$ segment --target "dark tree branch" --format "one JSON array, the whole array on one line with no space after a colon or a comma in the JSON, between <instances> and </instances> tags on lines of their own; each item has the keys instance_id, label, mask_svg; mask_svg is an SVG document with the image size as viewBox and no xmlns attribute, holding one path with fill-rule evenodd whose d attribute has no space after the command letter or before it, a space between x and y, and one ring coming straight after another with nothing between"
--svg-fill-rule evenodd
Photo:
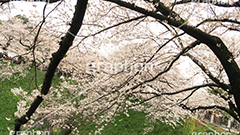
<instances>
[{"instance_id":1,"label":"dark tree branch","mask_svg":"<svg viewBox=\"0 0 240 135\"><path fill-rule=\"evenodd\" d=\"M193 93L197 91L197 90L201 88L213 86L218 86L215 84L202 84L204 85L200 85L188 88L174 92L158 93L152 92L148 92L140 91L132 92L132 94L136 93L135 94L141 93L139 94L145 94L154 95L149 98L145 99L140 102L136 104L134 104L128 107L130 107L137 106L147 102L148 101L149 101L157 97L158 97L166 95L174 95L189 91L193 91L190 94L179 102L176 104L178 104L186 100L193 95ZM174 105L176 105L175 103ZM164 111L163 109L162 111Z\"/></svg>"},{"instance_id":2,"label":"dark tree branch","mask_svg":"<svg viewBox=\"0 0 240 135\"><path fill-rule=\"evenodd\" d=\"M180 104L192 96L199 88L195 88L192 92L183 99L180 99L182 100L177 103L178 104Z\"/></svg>"},{"instance_id":3,"label":"dark tree branch","mask_svg":"<svg viewBox=\"0 0 240 135\"><path fill-rule=\"evenodd\" d=\"M54 53L48 68L44 79L43 84L41 91L41 93L42 95L46 95L48 93L50 86L51 88L51 83L54 76L55 71L58 65L63 58L66 53L72 44L73 41L78 32L82 25L82 23L85 13L88 1L89 0L78 0L77 2L75 11L74 16L72 20L72 24L62 41L62 43L60 47L56 53ZM43 100L42 96L38 96L37 97L31 105L29 109L26 114L19 118L15 120L15 133L13 134L17 134L17 131L20 131L20 127L24 124L27 123L30 118L35 111L41 103Z\"/></svg>"},{"instance_id":4,"label":"dark tree branch","mask_svg":"<svg viewBox=\"0 0 240 135\"><path fill-rule=\"evenodd\" d=\"M195 108L191 108L185 105L186 104L181 104L178 106L182 107L182 108L190 111L193 112L197 110L201 110L214 109L219 109L224 111L231 115L231 116L239 122L240 122L240 120L237 113L236 113L232 110L225 107L220 106L216 105L210 106L199 106Z\"/></svg>"},{"instance_id":5,"label":"dark tree branch","mask_svg":"<svg viewBox=\"0 0 240 135\"><path fill-rule=\"evenodd\" d=\"M159 96L168 95L166 96L180 94L181 93L190 91L196 89L204 88L205 87L210 87L210 86L214 87L212 86L217 87L219 86L217 84L209 83L211 84L207 84L199 85L191 87L177 91L173 92L161 92L163 93L149 92L140 91L132 92L133 93L149 94L152 94L158 96Z\"/></svg>"},{"instance_id":6,"label":"dark tree branch","mask_svg":"<svg viewBox=\"0 0 240 135\"><path fill-rule=\"evenodd\" d=\"M84 37L78 44L78 45L82 43L82 41L90 37L95 36L103 32L113 28L117 27L121 25L135 21L145 17L147 16L143 15L141 16L135 17L131 19L121 22L106 28L99 31L95 33Z\"/></svg>"},{"instance_id":7,"label":"dark tree branch","mask_svg":"<svg viewBox=\"0 0 240 135\"><path fill-rule=\"evenodd\" d=\"M239 111L234 103L229 99L228 103L230 110L232 110L236 112L237 112L238 115ZM240 117L239 118L240 120Z\"/></svg>"},{"instance_id":8,"label":"dark tree branch","mask_svg":"<svg viewBox=\"0 0 240 135\"><path fill-rule=\"evenodd\" d=\"M229 19L206 19L204 20L196 26L197 28L200 24L201 25L207 22L226 22L231 23L240 24L240 21Z\"/></svg>"},{"instance_id":9,"label":"dark tree branch","mask_svg":"<svg viewBox=\"0 0 240 135\"><path fill-rule=\"evenodd\" d=\"M231 92L231 86L228 85L221 82L218 78L214 77L210 71L203 65L205 64L203 64L196 58L189 53L184 54L189 57L200 69L201 67L201 69L211 80L217 84L223 89L228 92Z\"/></svg>"},{"instance_id":10,"label":"dark tree branch","mask_svg":"<svg viewBox=\"0 0 240 135\"><path fill-rule=\"evenodd\" d=\"M15 1L19 1L32 2L40 2L53 3L60 1L62 0L29 0L31 1L27 0L0 0L1 5L2 4L7 3L13 1L14 2Z\"/></svg>"},{"instance_id":11,"label":"dark tree branch","mask_svg":"<svg viewBox=\"0 0 240 135\"><path fill-rule=\"evenodd\" d=\"M66 53L72 44L72 43L80 28L82 24L82 21L85 13L87 0L78 0L78 3L76 7L76 12L75 10L74 16L72 20L71 26L66 34L62 40L61 44L60 42L60 47L57 52L52 54L53 56L49 65L48 70L46 74L42 88L41 93L45 95L47 94L49 89L51 86L52 79L54 75L54 73L58 65L63 58Z\"/></svg>"},{"instance_id":12,"label":"dark tree branch","mask_svg":"<svg viewBox=\"0 0 240 135\"><path fill-rule=\"evenodd\" d=\"M35 85L38 90L39 90L39 88L37 82L37 69L36 60L35 51L37 43L38 38L43 25L45 22L46 18L45 13L47 5L46 3L43 10L43 18L38 30L33 42L32 49L33 63L34 68L35 72L35 78L34 76L35 80Z\"/></svg>"},{"instance_id":13,"label":"dark tree branch","mask_svg":"<svg viewBox=\"0 0 240 135\"><path fill-rule=\"evenodd\" d=\"M239 28L229 27L231 28L227 28L230 30L240 32L240 29Z\"/></svg>"},{"instance_id":14,"label":"dark tree branch","mask_svg":"<svg viewBox=\"0 0 240 135\"><path fill-rule=\"evenodd\" d=\"M224 2L223 2L220 0L219 1L215 0L181 0L183 1L178 1L172 4L173 5L182 4L191 3L189 2L198 3L205 3L210 4L221 7L240 7L240 1L232 3L232 4Z\"/></svg>"},{"instance_id":15,"label":"dark tree branch","mask_svg":"<svg viewBox=\"0 0 240 135\"><path fill-rule=\"evenodd\" d=\"M169 93L170 92L163 93L160 95L173 95L178 94L184 92L190 91L196 89L200 89L201 88L213 86L217 87L218 85L211 83L210 84L206 84L195 86L188 88L178 91Z\"/></svg>"},{"instance_id":16,"label":"dark tree branch","mask_svg":"<svg viewBox=\"0 0 240 135\"><path fill-rule=\"evenodd\" d=\"M197 27L205 23L210 22L217 22L221 23L222 26L227 28L229 30L235 31L239 32L240 30L240 29L237 28L237 26L233 26L234 23L235 24L240 25L240 22L236 20L228 19L224 18L226 19L208 19L204 20L195 26ZM231 26L229 26L222 24L224 22L230 23L233 25Z\"/></svg>"}]
</instances>

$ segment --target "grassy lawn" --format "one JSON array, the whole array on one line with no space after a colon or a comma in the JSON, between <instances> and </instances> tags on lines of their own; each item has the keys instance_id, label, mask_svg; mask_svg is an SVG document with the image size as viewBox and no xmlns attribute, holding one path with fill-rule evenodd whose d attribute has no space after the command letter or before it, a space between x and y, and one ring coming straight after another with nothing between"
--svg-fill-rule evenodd
<instances>
[{"instance_id":1,"label":"grassy lawn","mask_svg":"<svg viewBox=\"0 0 240 135\"><path fill-rule=\"evenodd\" d=\"M0 82L0 124L1 122L0 129L0 135L4 135L9 134L9 130L8 132L7 127L11 127L12 130L14 126L14 121L16 118L13 113L17 111L17 102L21 100L21 97L19 96L15 96L11 91L12 88L17 88L21 87L24 90L30 93L32 89L33 90L36 89L35 80L34 78L35 74L34 69L29 69L29 70L28 74L24 77L19 77L19 73L14 74L9 80L7 79L4 80ZM41 71L37 70L37 83L38 85L42 84L44 77L45 73ZM57 85L58 80L60 79L56 78L55 78L53 82L54 85ZM6 120L6 118L10 118L10 121ZM16 65L14 66L18 66L20 65ZM19 79L14 79L17 78Z\"/></svg>"},{"instance_id":2,"label":"grassy lawn","mask_svg":"<svg viewBox=\"0 0 240 135\"><path fill-rule=\"evenodd\" d=\"M210 132L212 131L205 126L200 123L196 120L192 118L190 118L185 122L177 124L175 127L165 124L160 121L159 120L153 123L146 123L145 119L147 114L145 113L132 110L129 110L128 113L131 116L127 117L127 116L121 112L119 116L115 117L115 122L110 123L101 131L102 135L145 135L143 134L150 135L190 135L194 132ZM81 131L80 134L86 135L90 134L88 133L94 134L95 127L96 125L92 123L91 123L82 127L78 127L79 131ZM144 129L149 127L154 127L152 128L154 129L147 133L145 133ZM220 130L216 130L220 133L221 133Z\"/></svg>"}]
</instances>

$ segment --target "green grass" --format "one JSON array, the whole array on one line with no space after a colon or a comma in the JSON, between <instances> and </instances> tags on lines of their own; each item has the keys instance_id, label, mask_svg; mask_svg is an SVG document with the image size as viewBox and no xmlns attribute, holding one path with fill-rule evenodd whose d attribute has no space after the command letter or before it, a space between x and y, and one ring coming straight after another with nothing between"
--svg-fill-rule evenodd
<instances>
[{"instance_id":1,"label":"green grass","mask_svg":"<svg viewBox=\"0 0 240 135\"><path fill-rule=\"evenodd\" d=\"M127 117L124 113L119 113L119 116L116 116L114 122L111 122L107 124L101 132L102 135L143 135L145 134L144 130L145 128L153 126L154 127L152 131L149 132L145 135L191 135L192 132L212 132L209 129L194 119L189 118L186 122L182 121L181 121L174 127L171 126L160 121L161 120L156 120L156 122L152 123L150 123L146 122L146 113L136 111L132 110L129 110L128 113L131 116ZM75 125L82 125L78 127L80 134L84 135L88 135L89 133L94 134L94 132L97 128L96 127L97 125L91 122L86 123L82 122L81 123L79 118L78 122L80 123L75 123ZM97 126L101 128L101 125ZM59 135L59 133L55 133L53 134L58 134ZM77 117L74 119L78 119Z\"/></svg>"},{"instance_id":2,"label":"green grass","mask_svg":"<svg viewBox=\"0 0 240 135\"><path fill-rule=\"evenodd\" d=\"M7 79L4 80L0 82L0 128L0 135L10 134L6 127L10 127L12 130L14 126L14 121L16 118L13 113L17 111L17 102L21 100L21 97L19 96L15 96L11 91L12 88L17 88L21 87L24 91L26 91L30 94L31 91L35 89L36 89L35 80L34 78L35 74L34 69L30 69L28 73L25 77L19 77L19 73L15 73L9 80ZM39 85L43 83L45 72L44 72L37 70L37 84ZM54 77L53 82L53 86L57 86L59 83L60 79L56 77ZM8 120L7 122L6 117L11 119L9 122ZM16 66L20 66L18 65L13 65ZM14 79L17 78L19 79Z\"/></svg>"},{"instance_id":3,"label":"green grass","mask_svg":"<svg viewBox=\"0 0 240 135\"><path fill-rule=\"evenodd\" d=\"M160 121L161 120L157 120L153 123L147 123L146 125L145 118L146 114L142 112L132 111L134 110L129 110L130 118L125 115L121 113L121 115L116 117L116 121L115 123L111 123L103 129L102 133L101 131L102 135L143 135L144 133L144 128L152 126L154 127L152 131L148 132L147 135L190 135L194 132L202 133L204 132L209 133L214 131L211 130L207 127L196 120L192 118L188 118L185 122L180 120L180 122L173 127ZM219 133L225 133L227 132L221 129L222 128L215 127L212 125L207 125L210 127L215 130ZM232 133L232 135L236 135L234 134Z\"/></svg>"},{"instance_id":4,"label":"green grass","mask_svg":"<svg viewBox=\"0 0 240 135\"><path fill-rule=\"evenodd\" d=\"M145 118L146 114L142 112L138 112L131 110L129 110L128 113L131 116L127 117L125 114L121 113L120 112L120 116L118 116L115 118L116 122L114 123L110 123L106 126L102 132L102 134L109 135L115 135L120 134L124 135L125 134L134 135L143 134L144 130L142 130L146 127L145 122Z\"/></svg>"}]
</instances>

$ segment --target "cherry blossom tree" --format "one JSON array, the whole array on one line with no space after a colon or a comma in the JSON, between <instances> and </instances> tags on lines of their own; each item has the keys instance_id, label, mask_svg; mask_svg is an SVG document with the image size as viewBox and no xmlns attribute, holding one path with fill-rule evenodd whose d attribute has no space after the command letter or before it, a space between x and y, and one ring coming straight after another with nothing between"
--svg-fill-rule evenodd
<instances>
[{"instance_id":1,"label":"cherry blossom tree","mask_svg":"<svg viewBox=\"0 0 240 135\"><path fill-rule=\"evenodd\" d=\"M118 111L126 111L126 116L129 108L147 112L155 118L162 118L159 116L165 116L178 118L187 114L186 110L191 111L206 109L219 109L229 113L235 120L240 121L240 99L239 38L239 2L229 1L230 2L212 1L192 1L188 0L178 1L140 0L135 1L131 0L100 0L96 1L78 0L73 18L70 27L65 36L61 39L60 46L56 53L52 54L41 91L32 104L26 113L16 120L15 131L19 131L21 126L29 121L31 117L49 91L54 73L60 62L60 68L74 74L72 78L84 83L82 88L86 89L76 94L78 96L85 95L85 99L77 100L77 106L69 105L75 116L79 116L83 119L90 117L97 118L96 122L111 121ZM102 52L96 52L84 55L87 50L99 50L110 47L115 49L110 51L107 56L103 56ZM64 119L66 125L72 130L75 125L66 119ZM43 20L39 27L39 32L47 17L43 14ZM38 38L38 31L35 36L36 42ZM60 2L50 0L49 3ZM73 86L68 89L77 90ZM78 32L82 25L81 33ZM208 94L206 88L210 91ZM2 0L3 3L8 1ZM74 46L72 46L74 38Z\"/></svg>"}]
</instances>

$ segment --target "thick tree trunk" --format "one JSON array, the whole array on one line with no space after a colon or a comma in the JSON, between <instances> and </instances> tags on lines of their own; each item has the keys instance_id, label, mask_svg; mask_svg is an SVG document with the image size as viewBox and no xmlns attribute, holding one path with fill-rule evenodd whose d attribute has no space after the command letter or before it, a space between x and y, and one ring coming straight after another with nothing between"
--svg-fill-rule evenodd
<instances>
[{"instance_id":1,"label":"thick tree trunk","mask_svg":"<svg viewBox=\"0 0 240 135\"><path fill-rule=\"evenodd\" d=\"M54 76L55 71L58 65L63 58L64 56L71 46L74 39L80 29L82 25L83 20L85 13L88 1L89 0L78 0L76 6L74 16L72 20L71 26L63 39L60 45L60 47L57 51L57 52L52 54L51 62L50 63L48 68L44 79L43 84L41 91L41 95L37 96L37 97L31 105L31 106L25 115L15 120L15 133L13 134L17 134L17 131L20 131L20 127L24 124L27 123L32 115L41 103L43 100L42 95L45 95L47 94L51 86L51 83Z\"/></svg>"}]
</instances>

